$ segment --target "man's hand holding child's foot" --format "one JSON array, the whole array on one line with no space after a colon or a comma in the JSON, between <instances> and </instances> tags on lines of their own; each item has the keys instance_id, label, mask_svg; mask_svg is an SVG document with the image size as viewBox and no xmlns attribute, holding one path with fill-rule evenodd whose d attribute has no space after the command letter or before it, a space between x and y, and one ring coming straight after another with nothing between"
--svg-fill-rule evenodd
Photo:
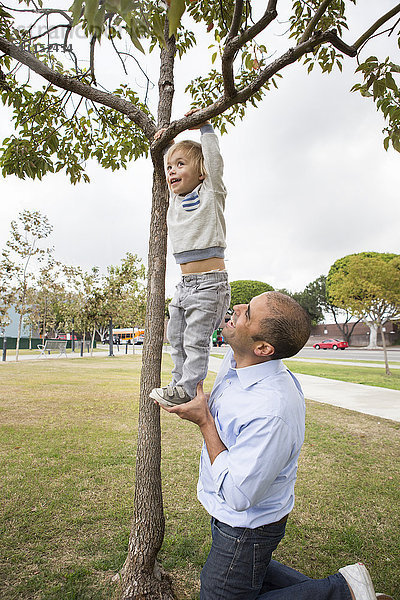
<instances>
[{"instance_id":1,"label":"man's hand holding child's foot","mask_svg":"<svg viewBox=\"0 0 400 600\"><path fill-rule=\"evenodd\" d=\"M210 415L208 404L208 401L210 394L205 394L203 390L203 383L202 381L197 385L196 396L191 401L171 407L162 406L163 409L170 413L175 414L181 418L192 422L196 424L201 428L207 421Z\"/></svg>"},{"instance_id":2,"label":"man's hand holding child's foot","mask_svg":"<svg viewBox=\"0 0 400 600\"><path fill-rule=\"evenodd\" d=\"M181 418L193 422L200 426L206 420L209 415L208 401L210 394L205 394L203 390L203 382L201 381L197 386L196 395L193 399L185 392L181 386L168 386L165 388L154 388L150 394L150 397L160 404L161 407L169 413L176 414ZM168 394L168 388L171 393L178 388L181 393L182 389L188 399L185 400L179 396L180 402L174 402L169 395L165 401L164 394Z\"/></svg>"},{"instance_id":3,"label":"man's hand holding child's foot","mask_svg":"<svg viewBox=\"0 0 400 600\"><path fill-rule=\"evenodd\" d=\"M163 388L155 388L150 392L150 397L164 407L173 407L185 403L189 402L191 398L187 393L182 386L175 386L169 385Z\"/></svg>"}]
</instances>

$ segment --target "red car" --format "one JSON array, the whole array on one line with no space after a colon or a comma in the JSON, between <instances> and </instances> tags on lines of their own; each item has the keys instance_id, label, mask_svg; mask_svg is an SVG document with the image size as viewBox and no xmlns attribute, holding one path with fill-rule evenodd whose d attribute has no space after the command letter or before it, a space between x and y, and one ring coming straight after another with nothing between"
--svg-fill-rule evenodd
<instances>
[{"instance_id":1,"label":"red car","mask_svg":"<svg viewBox=\"0 0 400 600\"><path fill-rule=\"evenodd\" d=\"M322 349L331 349L335 350L339 349L343 350L348 347L348 343L344 341L342 341L335 339L328 339L321 342L316 343L312 346L317 350Z\"/></svg>"}]
</instances>

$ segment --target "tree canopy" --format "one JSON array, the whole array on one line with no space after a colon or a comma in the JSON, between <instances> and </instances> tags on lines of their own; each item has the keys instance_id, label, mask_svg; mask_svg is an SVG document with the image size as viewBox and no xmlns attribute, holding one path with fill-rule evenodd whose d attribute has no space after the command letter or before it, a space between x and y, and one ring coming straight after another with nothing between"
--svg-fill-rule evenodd
<instances>
[{"instance_id":1,"label":"tree canopy","mask_svg":"<svg viewBox=\"0 0 400 600\"><path fill-rule=\"evenodd\" d=\"M400 67L388 57L367 56L367 42L376 35L399 36L397 16L400 12L399 4L384 13L360 36L349 43L344 40L352 37L351 24L347 20L348 9L357 0L293 0L291 13L286 3L273 0L257 5L242 1L221 0L206 3L181 0L162 1L75 0L70 8L52 5L51 1L34 3L26 1L14 6L0 5L0 84L2 103L12 107L15 133L4 140L0 158L3 175L15 174L19 177L43 177L46 173L64 170L73 183L89 179L84 166L89 158L97 160L102 167L113 169L126 168L129 161L148 154L157 126L169 126L166 135L157 145L161 147L180 132L209 118L222 132L244 114L246 104L257 105L272 86L277 87L284 68L297 61L303 62L309 73L316 67L327 73L341 68L345 57L357 58L362 81L356 83L352 89L373 100L386 119L384 145L400 150L400 119L398 77ZM188 80L186 90L195 106L205 109L189 119L181 118L170 125L167 106L173 95L173 63L169 60L164 63L166 78L161 91L158 117L153 114L149 97L149 81L143 55L157 47L170 59L177 52L180 57L196 44L196 28L201 24L209 35L212 67L208 74L199 74ZM281 33L287 38L286 49L278 56L265 32L276 18L289 23ZM112 54L112 71L121 66L121 83L109 92L102 43ZM130 62L139 66L145 83L134 86L127 76ZM43 85L29 73L36 73L48 82ZM363 12L362 3L357 11Z\"/></svg>"},{"instance_id":2,"label":"tree canopy","mask_svg":"<svg viewBox=\"0 0 400 600\"><path fill-rule=\"evenodd\" d=\"M364 252L356 254L352 254L337 260L330 269L327 280L328 296L336 306L349 309L354 314L378 323L391 318L400 317L400 255L388 253Z\"/></svg>"},{"instance_id":3,"label":"tree canopy","mask_svg":"<svg viewBox=\"0 0 400 600\"><path fill-rule=\"evenodd\" d=\"M273 290L274 288L268 284L260 281L250 280L239 280L230 282L231 292L231 309L234 305L243 304L248 304L253 297L262 293Z\"/></svg>"},{"instance_id":4,"label":"tree canopy","mask_svg":"<svg viewBox=\"0 0 400 600\"><path fill-rule=\"evenodd\" d=\"M400 255L387 253L364 252L346 256L336 261L330 269L327 280L328 295L334 305L348 310L353 314L371 323L382 331L382 327L386 321L400 319ZM389 372L386 353L385 336L381 335L385 353L386 371Z\"/></svg>"}]
</instances>

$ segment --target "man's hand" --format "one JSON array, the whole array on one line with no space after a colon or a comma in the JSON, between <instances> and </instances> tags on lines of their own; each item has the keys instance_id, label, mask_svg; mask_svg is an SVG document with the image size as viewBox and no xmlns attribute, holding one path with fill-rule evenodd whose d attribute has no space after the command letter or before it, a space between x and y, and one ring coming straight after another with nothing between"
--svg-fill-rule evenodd
<instances>
[{"instance_id":1,"label":"man's hand","mask_svg":"<svg viewBox=\"0 0 400 600\"><path fill-rule=\"evenodd\" d=\"M192 422L198 425L201 429L212 417L208 407L209 394L205 394L203 390L203 383L202 381L197 385L196 396L192 400L186 403L172 407L167 407L160 405L162 409L172 414L176 414L181 418Z\"/></svg>"},{"instance_id":2,"label":"man's hand","mask_svg":"<svg viewBox=\"0 0 400 600\"><path fill-rule=\"evenodd\" d=\"M203 126L211 123L208 121L206 121L196 126L190 127L189 130L194 130L199 129ZM190 116L193 114L194 114L200 110L201 109L195 108L192 109L186 113L185 112L185 116Z\"/></svg>"},{"instance_id":3,"label":"man's hand","mask_svg":"<svg viewBox=\"0 0 400 600\"><path fill-rule=\"evenodd\" d=\"M169 408L162 406L163 410L173 414L177 414L181 418L192 422L198 425L205 441L211 464L212 464L218 455L227 449L221 440L217 431L214 420L209 409L208 404L209 394L205 394L203 390L203 382L201 381L197 386L197 395L189 402Z\"/></svg>"}]
</instances>

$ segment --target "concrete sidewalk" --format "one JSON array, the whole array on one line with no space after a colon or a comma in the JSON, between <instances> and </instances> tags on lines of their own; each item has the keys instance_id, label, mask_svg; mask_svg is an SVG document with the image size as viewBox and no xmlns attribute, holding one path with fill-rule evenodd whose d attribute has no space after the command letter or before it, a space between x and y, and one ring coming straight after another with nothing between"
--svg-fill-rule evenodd
<instances>
[{"instance_id":1,"label":"concrete sidewalk","mask_svg":"<svg viewBox=\"0 0 400 600\"><path fill-rule=\"evenodd\" d=\"M375 416L400 422L400 391L373 386L344 382L337 380L330 379L295 373L296 378L299 380L306 398L315 401L332 405ZM209 370L217 373L223 360L210 356Z\"/></svg>"}]
</instances>

